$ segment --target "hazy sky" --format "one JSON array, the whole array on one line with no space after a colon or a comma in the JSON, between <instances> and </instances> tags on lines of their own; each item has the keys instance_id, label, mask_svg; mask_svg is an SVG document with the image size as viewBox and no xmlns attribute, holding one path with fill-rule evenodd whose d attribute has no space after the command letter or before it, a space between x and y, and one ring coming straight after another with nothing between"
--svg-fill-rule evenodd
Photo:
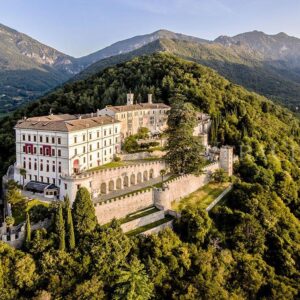
<instances>
[{"instance_id":1,"label":"hazy sky","mask_svg":"<svg viewBox=\"0 0 300 300\"><path fill-rule=\"evenodd\" d=\"M38 40L67 54L77 57L91 53L122 39L128 38L133 36L152 32L159 29L164 29L209 39L213 39L220 35L234 35L245 31L260 30L270 34L278 33L282 31L292 35L300 37L300 0L0 0L0 23L27 34Z\"/></svg>"}]
</instances>

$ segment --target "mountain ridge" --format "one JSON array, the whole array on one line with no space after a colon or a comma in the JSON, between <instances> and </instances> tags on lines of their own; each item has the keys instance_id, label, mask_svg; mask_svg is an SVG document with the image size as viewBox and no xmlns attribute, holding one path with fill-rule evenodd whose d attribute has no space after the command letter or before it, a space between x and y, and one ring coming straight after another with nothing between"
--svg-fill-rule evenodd
<instances>
[{"instance_id":1,"label":"mountain ridge","mask_svg":"<svg viewBox=\"0 0 300 300\"><path fill-rule=\"evenodd\" d=\"M98 72L105 68L133 58L134 57L161 51L169 52L181 57L213 68L228 79L249 89L258 92L295 110L300 106L300 39L288 35L282 32L271 35L256 30L239 34L231 37L223 35L218 37L214 40L207 40L162 29L145 35L138 35L115 43L91 54L78 58L67 55L7 26L0 24L0 113L8 112L25 103L39 97L66 82L85 78Z\"/></svg>"}]
</instances>

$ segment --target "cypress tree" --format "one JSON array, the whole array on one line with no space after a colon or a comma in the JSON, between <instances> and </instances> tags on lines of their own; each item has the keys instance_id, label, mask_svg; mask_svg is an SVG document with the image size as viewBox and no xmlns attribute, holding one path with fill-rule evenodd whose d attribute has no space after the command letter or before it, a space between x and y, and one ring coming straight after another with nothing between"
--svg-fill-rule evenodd
<instances>
[{"instance_id":1,"label":"cypress tree","mask_svg":"<svg viewBox=\"0 0 300 300\"><path fill-rule=\"evenodd\" d=\"M83 187L81 187L77 192L72 211L73 213L74 228L77 236L81 236L87 233L89 233L93 231L97 223L97 220L95 214L95 209L92 203L90 195L87 189Z\"/></svg>"},{"instance_id":2,"label":"cypress tree","mask_svg":"<svg viewBox=\"0 0 300 300\"><path fill-rule=\"evenodd\" d=\"M31 239L31 232L30 217L28 211L26 214L26 218L25 233L25 242L27 246L30 243Z\"/></svg>"},{"instance_id":3,"label":"cypress tree","mask_svg":"<svg viewBox=\"0 0 300 300\"><path fill-rule=\"evenodd\" d=\"M75 247L75 236L74 231L73 220L70 205L70 201L68 196L66 196L64 200L65 200L66 219L66 230L67 242L69 250L73 250Z\"/></svg>"},{"instance_id":4,"label":"cypress tree","mask_svg":"<svg viewBox=\"0 0 300 300\"><path fill-rule=\"evenodd\" d=\"M56 215L55 226L56 232L58 236L59 246L59 250L65 251L65 232L64 221L63 216L62 205L60 204L57 210Z\"/></svg>"}]
</instances>

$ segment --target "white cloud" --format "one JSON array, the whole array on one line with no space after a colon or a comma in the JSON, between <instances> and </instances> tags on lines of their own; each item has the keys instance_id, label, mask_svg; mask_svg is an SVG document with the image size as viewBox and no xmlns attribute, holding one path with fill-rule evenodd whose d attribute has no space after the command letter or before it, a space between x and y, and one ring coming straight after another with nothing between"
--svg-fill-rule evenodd
<instances>
[{"instance_id":1,"label":"white cloud","mask_svg":"<svg viewBox=\"0 0 300 300\"><path fill-rule=\"evenodd\" d=\"M230 8L224 4L221 0L119 0L119 1L132 7L141 10L151 13L158 14L168 15L173 14L180 14L199 15L214 16L226 13L226 14L230 14L232 12Z\"/></svg>"}]
</instances>

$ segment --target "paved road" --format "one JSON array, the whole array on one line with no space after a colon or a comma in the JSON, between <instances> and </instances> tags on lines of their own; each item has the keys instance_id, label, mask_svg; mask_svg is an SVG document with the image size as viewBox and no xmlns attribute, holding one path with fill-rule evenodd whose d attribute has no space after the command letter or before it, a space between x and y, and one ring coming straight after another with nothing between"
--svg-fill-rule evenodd
<instances>
[{"instance_id":1,"label":"paved road","mask_svg":"<svg viewBox=\"0 0 300 300\"><path fill-rule=\"evenodd\" d=\"M125 189L115 191L105 195L101 195L95 202L104 201L113 198L118 197L131 192L147 187L149 187L153 185L161 182L161 177L156 177L158 178L151 179L149 180L136 185L131 186ZM165 175L164 177L164 181L168 179L171 175Z\"/></svg>"}]
</instances>

